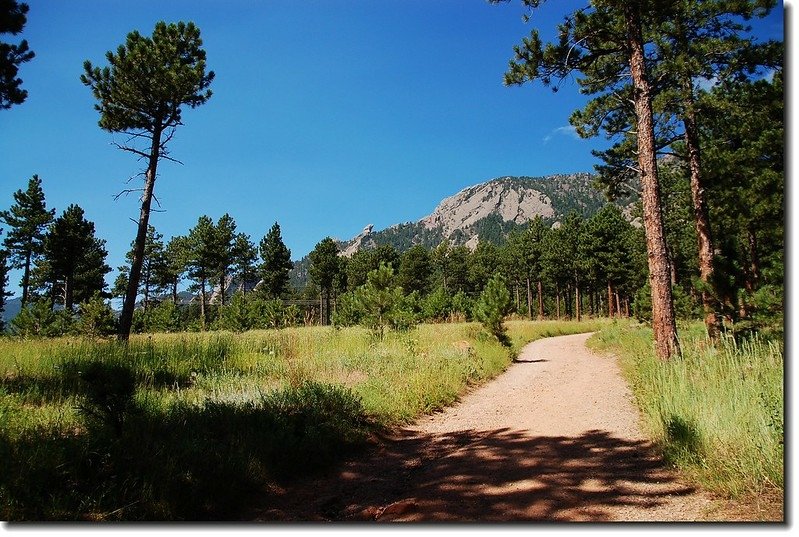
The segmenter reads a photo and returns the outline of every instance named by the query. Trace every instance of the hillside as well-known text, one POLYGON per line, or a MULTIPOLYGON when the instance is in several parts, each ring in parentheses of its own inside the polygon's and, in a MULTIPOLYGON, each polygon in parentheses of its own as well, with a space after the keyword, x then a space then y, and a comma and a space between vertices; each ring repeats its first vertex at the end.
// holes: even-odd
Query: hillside
MULTIPOLYGON (((348 256, 361 249, 387 244, 402 252, 416 244, 432 248, 446 239, 453 244, 466 244, 473 247, 480 240, 496 243, 502 242, 509 232, 528 223, 536 216, 541 216, 550 225, 573 210, 587 218, 606 203, 605 195, 592 185, 593 175, 586 173, 576 173, 536 177, 501 177, 469 187, 441 201, 432 213, 418 221, 398 224, 376 232, 370 224, 362 233, 345 243, 341 254, 348 256)), ((622 199, 617 203, 626 209, 634 199, 622 199)))
MULTIPOLYGON (((446 240, 455 245, 464 244, 473 248, 480 241, 500 244, 511 231, 522 227, 539 214, 549 226, 570 212, 575 211, 585 217, 591 216, 607 202, 604 194, 592 185, 594 176, 586 172, 538 177, 500 177, 464 189, 440 202, 432 213, 418 221, 401 223, 376 231, 371 224, 366 226, 361 233, 349 240, 340 242, 341 255, 349 257, 359 250, 389 245, 402 252, 417 244, 431 249, 446 240)), ((292 284, 302 287, 307 278, 308 258, 296 262, 292 274, 292 284)), ((631 197, 616 201, 627 213, 636 199, 631 197)))

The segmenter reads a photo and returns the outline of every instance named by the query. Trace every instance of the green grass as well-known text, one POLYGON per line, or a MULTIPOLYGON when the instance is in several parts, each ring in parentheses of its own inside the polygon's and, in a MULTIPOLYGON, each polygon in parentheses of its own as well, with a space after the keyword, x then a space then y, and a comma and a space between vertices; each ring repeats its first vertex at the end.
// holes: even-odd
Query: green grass
MULTIPOLYGON (((390 333, 381 341, 362 328, 335 329, 328 327, 298 328, 243 333, 165 334, 133 337, 127 346, 113 341, 87 341, 78 339, 28 340, 0 338, 0 514, 3 520, 176 520, 235 519, 268 482, 288 486, 295 477, 325 468, 365 443, 377 429, 394 426, 453 403, 466 389, 496 376, 509 365, 514 354, 473 324, 423 325, 405 333, 390 333)), ((597 330, 607 321, 561 322, 508 321, 508 333, 516 350, 527 342, 546 336, 597 330)))
POLYGON ((742 498, 777 491, 780 495, 784 487, 784 434, 783 353, 782 342, 757 338, 737 342, 729 338, 716 345, 707 340, 700 322, 681 329, 682 357, 665 363, 654 357, 651 329, 617 324, 592 337, 588 344, 599 350, 611 351, 620 357, 623 370, 634 391, 648 434, 660 444, 666 458, 709 489, 730 498, 742 498))

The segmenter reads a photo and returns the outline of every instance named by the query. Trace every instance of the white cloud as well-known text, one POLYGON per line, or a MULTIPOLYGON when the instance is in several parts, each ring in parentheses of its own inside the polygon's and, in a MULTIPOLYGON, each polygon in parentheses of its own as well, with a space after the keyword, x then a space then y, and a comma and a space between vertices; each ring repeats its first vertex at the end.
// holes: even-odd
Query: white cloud
POLYGON ((550 141, 555 135, 571 135, 575 139, 580 139, 575 127, 570 125, 555 128, 548 134, 542 139, 545 143, 550 141))

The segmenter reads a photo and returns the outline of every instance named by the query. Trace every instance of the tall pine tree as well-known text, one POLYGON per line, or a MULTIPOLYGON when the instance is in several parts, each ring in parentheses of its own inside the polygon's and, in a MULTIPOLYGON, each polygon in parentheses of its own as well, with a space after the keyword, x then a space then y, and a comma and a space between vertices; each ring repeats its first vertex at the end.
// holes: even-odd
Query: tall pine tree
POLYGON ((282 240, 280 225, 276 221, 268 232, 261 240, 259 246, 262 261, 259 270, 261 281, 260 289, 267 297, 277 299, 282 297, 287 292, 289 285, 289 273, 292 268, 291 253, 282 240))
POLYGON ((129 337, 141 271, 158 164, 161 159, 169 159, 166 144, 174 137, 176 127, 182 124, 182 106, 194 108, 205 103, 211 96, 210 85, 214 77, 213 71, 206 72, 206 54, 203 48, 199 29, 192 23, 167 24, 159 21, 155 27, 152 37, 146 37, 135 31, 128 34, 125 44, 120 46, 115 53, 110 51, 105 55, 109 65, 103 68, 93 66, 90 61, 84 62, 84 73, 81 77, 82 82, 91 89, 98 102, 95 107, 100 114, 99 127, 113 133, 124 133, 134 140, 146 142, 146 147, 141 148, 130 145, 118 145, 120 149, 133 153, 147 162, 141 199, 141 206, 128 286, 119 323, 119 338, 126 341, 129 337))
MULTIPOLYGON (((578 73, 582 76, 576 80, 583 94, 599 95, 599 99, 628 98, 632 103, 636 121, 637 169, 643 204, 643 222, 646 233, 652 301, 654 338, 658 357, 666 361, 679 352, 670 276, 670 266, 665 238, 657 163, 651 75, 647 61, 647 51, 644 33, 647 14, 656 10, 661 3, 656 0, 610 0, 594 3, 570 13, 559 27, 557 41, 544 45, 536 29, 515 48, 515 55, 505 76, 505 84, 520 84, 538 79, 547 86, 578 73)), ((544 0, 521 0, 533 12, 544 0)))
POLYGON ((42 283, 49 284, 52 302, 63 304, 66 310, 72 310, 75 304, 89 300, 97 292, 101 292, 107 287, 103 277, 112 270, 105 262, 107 255, 105 248, 105 241, 95 237, 95 228, 94 223, 85 219, 83 209, 73 203, 63 213, 51 223, 44 241, 43 263, 36 266, 39 271, 38 278, 42 283))
POLYGON ((35 174, 29 181, 26 191, 19 190, 14 193, 14 204, 9 210, 0 212, 0 220, 9 226, 8 232, 3 244, 8 251, 11 268, 24 269, 21 283, 22 291, 22 307, 26 305, 29 300, 31 270, 35 261, 42 254, 44 238, 48 224, 52 221, 55 211, 54 209, 47 210, 41 180, 35 174))
POLYGON ((326 237, 316 245, 314 249, 309 255, 311 263, 309 270, 309 274, 312 282, 319 286, 322 295, 319 300, 323 300, 322 310, 322 320, 324 324, 330 324, 330 307, 334 286, 341 270, 341 265, 338 254, 338 248, 334 240, 330 237, 326 237))

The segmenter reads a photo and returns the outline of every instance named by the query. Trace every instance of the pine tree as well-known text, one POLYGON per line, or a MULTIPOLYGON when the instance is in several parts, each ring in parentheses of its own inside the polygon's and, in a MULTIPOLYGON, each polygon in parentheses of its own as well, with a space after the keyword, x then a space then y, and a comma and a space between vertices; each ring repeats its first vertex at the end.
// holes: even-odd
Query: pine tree
POLYGON ((486 285, 475 308, 475 314, 478 320, 482 322, 483 326, 505 346, 509 347, 511 343, 506 333, 506 329, 503 323, 504 317, 510 312, 511 304, 510 294, 501 276, 495 275, 486 285))
POLYGON ((723 82, 703 97, 703 106, 707 111, 703 124, 704 162, 709 185, 712 212, 718 230, 723 230, 725 240, 719 244, 726 270, 721 272, 726 276, 724 282, 717 282, 719 299, 727 304, 725 313, 733 319, 747 318, 751 313, 751 302, 760 288, 768 287, 774 295, 774 314, 781 315, 784 289, 784 251, 785 243, 784 96, 783 73, 778 69, 771 80, 723 82))
POLYGON ((214 278, 218 266, 216 234, 216 229, 210 217, 204 215, 199 218, 195 227, 190 230, 186 240, 186 249, 185 253, 188 275, 195 283, 193 288, 200 292, 200 320, 202 329, 206 329, 207 319, 207 309, 208 299, 207 295, 208 285, 214 278))
POLYGON ((480 241, 468 259, 468 276, 470 288, 476 291, 482 291, 485 287, 488 281, 498 272, 500 264, 500 259, 497 247, 492 243, 480 241))
POLYGON ((261 286, 267 297, 277 299, 282 297, 287 291, 289 287, 289 274, 293 266, 291 259, 291 253, 282 240, 280 225, 276 222, 262 239, 259 245, 262 262, 259 271, 262 281, 261 286))
MULTIPOLYGON (((657 355, 666 361, 679 352, 670 279, 670 270, 665 239, 657 164, 651 74, 648 69, 644 32, 647 13, 656 12, 659 2, 653 0, 612 0, 594 4, 571 13, 559 27, 558 41, 544 46, 536 29, 517 47, 505 78, 506 84, 520 84, 538 79, 548 86, 577 72, 583 76, 577 80, 583 94, 601 94, 597 99, 613 99, 626 98, 632 101, 636 122, 636 139, 638 155, 638 174, 642 192, 644 227, 646 231, 650 280, 652 292, 653 324, 657 355)), ((537 9, 544 0, 522 0, 531 11, 537 9)))
POLYGON ((316 245, 314 249, 309 255, 311 263, 309 270, 311 282, 317 285, 321 291, 324 302, 322 316, 323 324, 330 324, 330 308, 331 298, 336 280, 340 272, 341 266, 338 254, 338 248, 334 240, 330 237, 326 237, 316 245))
POLYGON ((396 279, 392 267, 382 262, 378 268, 368 273, 367 283, 358 289, 355 295, 361 313, 360 318, 361 322, 374 331, 382 339, 384 335, 385 327, 391 323, 391 317, 402 300, 404 291, 396 285, 396 279))
POLYGON ((416 291, 422 294, 428 294, 431 285, 430 276, 432 271, 431 266, 430 252, 421 245, 415 245, 402 254, 400 258, 400 264, 397 276, 397 282, 405 294, 409 294, 416 291))
POLYGON ((136 31, 129 33, 125 44, 120 46, 115 53, 109 51, 106 56, 109 65, 103 68, 95 67, 87 60, 84 64, 84 73, 81 77, 82 82, 91 89, 98 102, 95 107, 100 114, 99 126, 106 131, 124 133, 133 139, 147 143, 147 147, 140 148, 130 145, 117 145, 120 149, 133 153, 147 162, 140 214, 128 287, 119 324, 119 339, 128 340, 139 282, 158 164, 161 159, 169 159, 166 144, 174 137, 176 127, 182 124, 182 106, 194 108, 205 103, 212 94, 208 88, 214 77, 213 71, 206 73, 206 54, 202 47, 199 29, 192 23, 167 24, 159 21, 155 27, 152 37, 144 37, 136 31))
MULTIPOLYGON (((158 274, 163 270, 161 266, 165 263, 164 252, 163 235, 157 232, 154 227, 150 225, 146 237, 142 265, 139 290, 137 296, 141 295, 143 308, 147 310, 151 305, 153 294, 158 294, 161 290, 158 274)), ((120 272, 114 286, 114 295, 124 297, 127 292, 128 277, 133 259, 135 244, 131 242, 131 249, 126 255, 127 265, 119 268, 120 272)))
MULTIPOLYGON (((27 97, 27 91, 21 88, 22 80, 17 77, 20 64, 30 61, 35 55, 30 49, 26 40, 22 40, 18 45, 11 44, 0 41, 0 109, 8 109, 13 105, 23 103, 27 97)), ((0 34, 6 34, 17 35, 22 31, 27 21, 28 5, 14 0, 0 0, 0 34)))
POLYGON ((188 238, 184 236, 174 236, 169 240, 164 249, 163 256, 163 262, 158 266, 158 270, 156 276, 159 286, 163 288, 169 288, 171 293, 172 303, 177 305, 178 299, 178 286, 182 279, 187 269, 189 252, 188 243, 188 238))
POLYGON ((232 260, 233 276, 237 283, 242 295, 242 300, 246 300, 246 293, 256 276, 257 270, 258 253, 255 245, 250 239, 249 235, 242 233, 238 233, 234 240, 232 255, 232 260))
POLYGON ((232 217, 226 213, 217 222, 214 233, 216 268, 216 273, 219 289, 220 304, 224 307, 229 280, 229 273, 231 268, 234 263, 234 245, 236 238, 236 224, 232 217))
POLYGON ((104 263, 108 253, 105 249, 105 241, 95 237, 95 228, 94 223, 85 219, 83 209, 73 203, 63 213, 51 223, 45 236, 42 263, 37 265, 39 282, 50 284, 51 302, 63 304, 66 310, 71 311, 75 304, 88 300, 97 292, 101 292, 107 287, 103 277, 112 269, 104 263))
POLYGON ((9 210, 0 212, 0 221, 4 222, 9 226, 9 230, 3 243, 9 254, 11 268, 23 269, 22 285, 22 307, 26 305, 29 300, 31 270, 35 262, 42 253, 43 242, 47 226, 52 220, 55 212, 54 208, 47 211, 41 180, 35 174, 29 181, 26 191, 19 190, 14 193, 15 202, 9 210))
POLYGON ((620 316, 621 312, 616 307, 616 299, 620 288, 630 277, 631 268, 627 251, 629 234, 631 226, 624 218, 619 208, 614 204, 609 203, 587 220, 584 229, 583 239, 580 245, 581 253, 580 257, 585 260, 586 272, 597 285, 606 285, 608 316, 620 316))

